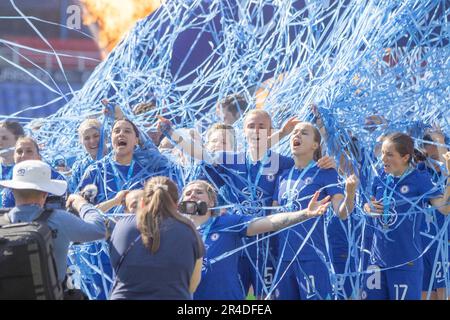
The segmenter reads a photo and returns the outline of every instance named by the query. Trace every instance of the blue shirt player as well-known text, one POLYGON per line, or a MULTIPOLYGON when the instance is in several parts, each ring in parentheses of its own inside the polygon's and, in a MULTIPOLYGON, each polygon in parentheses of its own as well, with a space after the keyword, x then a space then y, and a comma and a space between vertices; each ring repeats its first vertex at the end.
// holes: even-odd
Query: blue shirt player
POLYGON ((243 215, 225 214, 217 216, 213 215, 211 209, 215 204, 217 195, 213 187, 205 181, 197 180, 189 183, 183 191, 182 201, 206 202, 209 210, 203 215, 188 215, 197 227, 203 239, 206 251, 203 263, 201 281, 194 295, 195 300, 243 300, 247 294, 242 287, 238 273, 239 253, 243 248, 241 238, 278 230, 294 224, 324 214, 329 204, 329 196, 319 202, 317 192, 305 210, 258 218, 243 215))
MULTIPOLYGON (((318 192, 320 198, 330 197, 333 209, 340 218, 346 219, 353 209, 357 182, 356 176, 350 176, 346 181, 346 191, 338 186, 338 175, 335 169, 320 169, 315 162, 321 158, 321 137, 318 129, 308 122, 302 122, 295 126, 290 139, 291 150, 295 164, 293 168, 286 170, 280 175, 274 195, 274 206, 281 206, 281 211, 293 211, 305 209, 313 195, 318 192)), ((280 233, 278 237, 278 248, 279 260, 275 280, 278 286, 272 289, 275 293, 275 298, 282 300, 307 299, 322 299, 331 298, 332 292, 329 271, 330 260, 326 242, 324 217, 318 217, 292 227, 280 233)))
POLYGON ((386 137, 382 145, 382 159, 384 166, 384 171, 374 182, 372 188, 372 200, 364 205, 364 211, 372 215, 375 222, 375 226, 369 266, 363 284, 362 299, 418 300, 421 298, 423 274, 422 243, 420 232, 424 215, 430 204, 442 213, 448 214, 450 207, 447 203, 450 193, 450 186, 445 187, 444 196, 432 182, 429 174, 419 171, 411 166, 414 153, 414 143, 411 137, 402 133, 394 133, 386 137))
MULTIPOLYGON (((135 154, 136 146, 138 143, 139 132, 135 125, 130 121, 126 119, 122 119, 115 122, 113 126, 111 138, 113 151, 109 154, 89 167, 79 185, 77 190, 81 190, 89 184, 94 184, 97 188, 98 192, 94 200, 95 204, 113 199, 119 191, 124 190, 139 189, 143 188, 145 182, 149 177, 159 175, 168 175, 170 168, 166 167, 166 159, 157 152, 151 153, 156 157, 143 163, 135 154)), ((88 296, 99 299, 106 299, 112 283, 103 281, 102 276, 97 273, 93 275, 92 286, 86 289, 88 296)), ((101 244, 95 244, 89 249, 91 253, 92 263, 96 265, 101 262, 104 272, 112 278, 112 270, 107 253, 98 246, 101 244)), ((111 211, 118 210, 115 206, 111 211)))
MULTIPOLYGON (((449 218, 443 215, 436 210, 430 211, 426 214, 421 231, 423 246, 425 252, 423 257, 424 263, 424 273, 422 299, 441 300, 446 300, 449 294, 448 289, 450 286, 450 265, 448 261, 450 252, 448 237, 450 229, 450 224, 446 222, 449 218), (444 229, 445 223, 447 223, 447 228, 444 229)), ((447 177, 445 175, 445 154, 449 150, 445 147, 446 141, 445 136, 439 128, 435 128, 438 130, 430 130, 424 137, 423 150, 426 156, 426 160, 418 164, 417 169, 429 173, 434 184, 445 186, 447 177)))

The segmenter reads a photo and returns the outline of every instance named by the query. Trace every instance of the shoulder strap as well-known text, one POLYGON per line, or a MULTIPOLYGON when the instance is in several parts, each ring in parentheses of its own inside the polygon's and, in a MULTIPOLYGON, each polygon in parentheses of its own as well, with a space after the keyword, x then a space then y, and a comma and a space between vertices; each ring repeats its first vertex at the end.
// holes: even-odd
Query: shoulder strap
POLYGON ((47 208, 42 209, 42 210, 37 218, 32 221, 45 224, 47 227, 51 232, 52 237, 54 240, 57 236, 58 229, 53 229, 48 226, 47 221, 54 211, 54 209, 48 208, 47 208))
POLYGON ((47 221, 52 214, 54 210, 53 209, 45 208, 40 212, 40 213, 37 218, 36 218, 32 221, 41 222, 47 222, 47 221))
MULTIPOLYGON (((51 209, 42 209, 37 218, 32 221, 41 222, 42 222, 46 223, 49 218, 53 212, 55 210, 51 209)), ((8 214, 9 211, 6 211, 3 213, 0 212, 0 226, 11 224, 8 214)))
POLYGON ((137 238, 130 244, 126 250, 121 256, 118 263, 116 269, 115 267, 115 271, 116 275, 117 275, 123 262, 125 258, 132 248, 141 237, 140 233, 137 238))

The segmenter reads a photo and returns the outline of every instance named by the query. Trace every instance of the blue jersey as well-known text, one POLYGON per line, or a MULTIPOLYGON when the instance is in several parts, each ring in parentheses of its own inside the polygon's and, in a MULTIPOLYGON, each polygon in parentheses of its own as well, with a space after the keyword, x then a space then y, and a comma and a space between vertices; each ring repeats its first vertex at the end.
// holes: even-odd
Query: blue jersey
MULTIPOLYGON (((321 189, 319 200, 326 197, 344 193, 343 189, 338 186, 338 175, 335 169, 330 169, 322 170, 314 164, 302 170, 295 168, 284 171, 279 178, 274 196, 279 205, 283 207, 282 211, 289 212, 301 210, 306 208, 313 195, 317 190, 321 189)), ((279 245, 278 250, 280 257, 283 261, 289 261, 293 259, 297 251, 312 228, 314 228, 310 237, 298 255, 298 260, 314 260, 318 259, 318 251, 326 255, 325 237, 324 233, 325 225, 325 219, 323 215, 321 217, 310 219, 279 233, 278 238, 279 245)))
MULTIPOLYGON (((442 233, 442 228, 444 227, 447 217, 436 209, 434 210, 427 210, 425 213, 425 217, 423 220, 421 229, 422 239, 423 246, 424 248, 429 245, 432 240, 436 238, 441 231, 442 233)), ((450 236, 450 223, 448 223, 446 232, 450 236)), ((445 234, 440 234, 440 240, 444 238, 445 234)), ((433 247, 437 246, 438 240, 432 245, 433 247)), ((449 242, 446 246, 450 246, 450 238, 449 242)))
POLYGON ((0 180, 8 180, 12 178, 12 169, 14 165, 6 165, 0 164, 0 180))
POLYGON ((329 243, 332 250, 332 254, 333 262, 344 262, 348 259, 349 242, 349 238, 354 232, 354 225, 353 220, 351 216, 345 220, 340 219, 338 216, 334 215, 330 217, 329 222, 327 226, 327 231, 329 243))
MULTIPOLYGON (((283 156, 269 150, 261 161, 252 162, 250 156, 245 152, 236 153, 224 152, 217 153, 216 155, 220 161, 217 167, 219 172, 226 183, 225 188, 221 189, 222 196, 226 203, 241 204, 234 211, 234 213, 255 216, 262 216, 270 213, 270 210, 263 210, 262 207, 271 207, 273 195, 276 185, 276 180, 279 174, 286 169, 293 167, 294 161, 292 158, 283 156)), ((265 251, 264 247, 271 241, 271 254, 276 246, 274 236, 267 241, 259 242, 247 248, 247 252, 251 258, 256 258, 259 246, 261 252, 265 251)), ((245 243, 249 241, 254 241, 254 237, 247 239, 243 239, 245 243)))
POLYGON ((226 204, 226 201, 224 197, 226 193, 226 184, 227 184, 225 176, 220 174, 217 167, 211 164, 206 163, 202 160, 194 169, 192 173, 189 175, 188 179, 189 181, 196 180, 203 180, 208 182, 217 189, 217 205, 220 206, 226 204))
POLYGON ((385 210, 381 216, 374 219, 375 227, 372 246, 370 263, 384 267, 393 267, 407 264, 408 269, 415 268, 423 268, 422 261, 419 257, 422 253, 422 240, 420 236, 420 230, 427 204, 429 200, 441 196, 441 192, 436 188, 432 182, 429 174, 425 172, 420 172, 416 169, 412 169, 401 177, 393 177, 385 173, 375 179, 372 188, 372 193, 377 200, 383 199, 385 210))
MULTIPOLYGON (((15 207, 15 200, 14 195, 11 189, 7 188, 6 188, 2 190, 1 195, 1 207, 6 208, 11 208, 15 207)), ((61 180, 65 180, 65 177, 62 175, 57 171, 52 168, 51 171, 51 179, 61 180)))
MULTIPOLYGON (((421 229, 423 237, 422 237, 424 249, 435 237, 445 224, 446 217, 436 209, 437 210, 430 210, 426 212, 425 220, 424 218, 421 229)), ((418 171, 427 172, 430 174, 433 183, 438 184, 442 178, 441 172, 437 172, 423 163, 420 163, 417 167, 418 171)), ((450 231, 450 223, 447 230, 450 231)), ((433 244, 436 245, 437 243, 433 244)))
POLYGON ((292 158, 283 156, 271 151, 270 150, 261 161, 252 162, 249 156, 244 152, 238 153, 218 153, 221 162, 218 166, 218 172, 222 174, 228 183, 228 191, 225 196, 226 200, 231 203, 237 203, 241 204, 239 212, 253 216, 258 215, 265 215, 266 211, 258 209, 262 207, 270 207, 272 204, 272 200, 276 185, 276 180, 279 174, 286 169, 293 167, 294 161, 292 158))
POLYGON ((70 193, 74 193, 77 189, 78 186, 81 181, 84 174, 88 167, 95 162, 90 155, 86 154, 85 156, 81 158, 76 160, 72 167, 72 174, 68 182, 68 189, 70 193))
MULTIPOLYGON (((446 255, 450 253, 450 243, 449 239, 450 231, 450 223, 447 224, 447 228, 443 230, 447 219, 450 219, 449 216, 445 216, 436 209, 427 211, 421 227, 421 231, 423 250, 428 249, 423 256, 424 264, 423 291, 428 291, 431 285, 432 290, 446 286, 446 272, 442 272, 442 267, 446 271, 447 260, 449 256, 446 255), (435 241, 431 244, 434 239, 435 241)), ((419 163, 416 169, 429 173, 433 182, 434 183, 442 186, 443 179, 445 179, 442 175, 440 171, 437 171, 424 163, 419 163)))
POLYGON ((147 166, 143 166, 141 162, 134 157, 130 165, 122 165, 113 160, 113 155, 109 153, 109 155, 89 166, 82 179, 78 187, 78 190, 82 190, 87 184, 95 184, 99 192, 94 200, 95 203, 100 203, 106 200, 112 199, 120 190, 130 190, 143 188, 147 179, 153 176, 164 175, 169 175, 169 168, 150 161, 146 161, 147 166))
MULTIPOLYGON (((13 165, 9 166, 8 166, 1 164, 0 165, 0 180, 8 180, 12 178, 12 171, 13 165)), ((2 200, 4 196, 4 194, 2 194, 9 190, 2 187, 0 187, 0 189, 2 200)), ((0 207, 5 207, 2 202, 0 205, 0 207)), ((3 200, 2 201, 3 203, 3 200)))
POLYGON ((253 219, 248 216, 224 214, 224 215, 213 217, 201 226, 199 230, 204 242, 206 251, 203 263, 201 281, 194 295, 194 300, 241 300, 245 298, 242 286, 239 279, 238 270, 238 263, 240 251, 236 252, 226 257, 220 257, 226 253, 230 253, 242 246, 242 238, 246 236, 247 228, 247 223, 253 219))

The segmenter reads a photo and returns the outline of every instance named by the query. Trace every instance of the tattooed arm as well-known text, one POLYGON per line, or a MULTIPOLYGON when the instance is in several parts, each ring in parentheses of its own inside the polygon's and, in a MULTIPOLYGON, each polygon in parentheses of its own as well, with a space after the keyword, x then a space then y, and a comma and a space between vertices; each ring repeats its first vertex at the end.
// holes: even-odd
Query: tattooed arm
POLYGON ((293 212, 279 213, 261 218, 257 218, 250 223, 247 228, 247 236, 253 236, 262 233, 276 231, 317 216, 324 214, 330 203, 330 197, 329 196, 320 201, 317 202, 320 192, 316 192, 308 205, 308 208, 304 210, 293 212))

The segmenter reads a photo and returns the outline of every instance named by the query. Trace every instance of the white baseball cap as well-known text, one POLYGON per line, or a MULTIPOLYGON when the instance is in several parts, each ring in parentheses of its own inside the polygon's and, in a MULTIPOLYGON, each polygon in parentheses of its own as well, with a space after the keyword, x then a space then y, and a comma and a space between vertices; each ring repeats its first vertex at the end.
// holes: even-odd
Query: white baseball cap
POLYGON ((66 192, 67 186, 67 182, 62 180, 55 180, 51 179, 51 169, 49 165, 39 160, 27 160, 14 165, 12 180, 0 180, 0 186, 12 189, 24 190, 25 189, 36 190, 50 193, 54 195, 61 196, 66 192))

